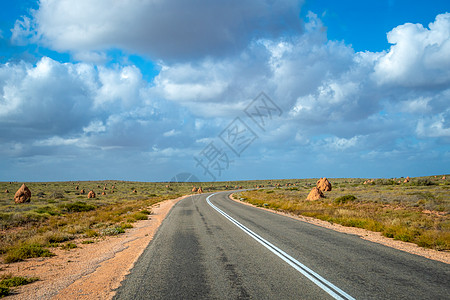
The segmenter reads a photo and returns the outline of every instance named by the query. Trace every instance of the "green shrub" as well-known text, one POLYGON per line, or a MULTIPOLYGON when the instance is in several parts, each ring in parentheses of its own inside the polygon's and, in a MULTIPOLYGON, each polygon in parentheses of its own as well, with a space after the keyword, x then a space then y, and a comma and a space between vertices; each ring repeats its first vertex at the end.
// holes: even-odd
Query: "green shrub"
POLYGON ((61 246, 61 249, 68 250, 72 249, 77 248, 77 245, 73 243, 69 243, 71 242, 68 243, 61 246))
POLYGON ((86 237, 91 237, 89 238, 95 237, 99 235, 98 232, 92 229, 87 229, 86 231, 85 229, 84 235, 85 233, 86 237))
POLYGON ((49 216, 44 214, 40 214, 33 211, 29 212, 5 213, 0 213, 0 229, 5 229, 14 227, 23 226, 32 223, 32 224, 41 222, 47 220, 49 216))
POLYGON ((106 228, 101 231, 101 234, 105 236, 112 236, 120 234, 125 233, 125 231, 122 227, 118 226, 114 227, 112 227, 106 228))
POLYGON ((9 295, 10 295, 10 289, 7 287, 1 286, 0 284, 0 298, 5 297, 9 295))
POLYGON ((9 249, 4 259, 5 263, 11 263, 15 262, 22 261, 28 258, 39 257, 50 257, 55 255, 48 250, 44 248, 40 245, 36 244, 23 244, 23 245, 9 249))
POLYGON ((147 220, 148 218, 148 214, 142 213, 143 212, 139 212, 131 214, 129 219, 128 220, 132 221, 130 222, 141 220, 147 220))
POLYGON ((5 275, 1 277, 4 279, 0 280, 0 286, 7 287, 15 287, 28 284, 34 282, 38 280, 38 278, 34 277, 29 278, 18 276, 13 276, 9 274, 10 275, 5 275))
POLYGON ((128 229, 133 228, 133 225, 129 223, 124 223, 120 224, 120 227, 123 229, 128 229))
POLYGON ((48 214, 53 216, 54 215, 59 215, 61 214, 57 211, 55 211, 55 208, 51 206, 45 206, 38 208, 34 211, 40 214, 48 214))
POLYGON ((392 179, 376 179, 374 182, 374 184, 379 185, 396 185, 399 183, 392 179))
POLYGON ((434 185, 436 184, 432 181, 426 178, 420 178, 410 181, 410 185, 417 186, 429 186, 434 185))
POLYGON ((70 203, 69 203, 62 205, 61 206, 63 210, 70 213, 77 212, 85 212, 95 210, 97 207, 95 205, 84 203, 86 202, 76 201, 78 202, 70 203))
POLYGON ((48 243, 60 243, 68 241, 74 238, 72 236, 58 232, 53 232, 49 234, 48 233, 47 240, 48 238, 48 243))
POLYGON ((50 197, 54 199, 60 199, 64 198, 64 197, 63 193, 59 192, 53 192, 50 197))
POLYGON ((345 195, 340 197, 339 197, 334 200, 334 203, 337 204, 343 204, 347 202, 351 202, 356 200, 357 198, 353 195, 345 195))
POLYGON ((344 226, 350 227, 365 228, 366 228, 367 224, 368 224, 367 220, 360 218, 344 218, 346 219, 336 220, 334 221, 340 221, 336 223, 338 223, 344 226))

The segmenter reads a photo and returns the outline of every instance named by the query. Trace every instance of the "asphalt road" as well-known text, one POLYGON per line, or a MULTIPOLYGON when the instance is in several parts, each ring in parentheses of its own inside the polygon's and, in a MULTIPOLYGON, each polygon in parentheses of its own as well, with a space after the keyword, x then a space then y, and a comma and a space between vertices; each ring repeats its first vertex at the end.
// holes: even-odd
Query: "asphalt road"
POLYGON ((407 253, 361 239, 355 236, 334 231, 238 203, 228 199, 229 192, 212 195, 209 200, 218 210, 209 205, 206 199, 209 194, 202 194, 185 198, 176 204, 163 222, 154 238, 118 290, 115 299, 334 299, 450 299, 450 265, 407 253), (283 251, 287 256, 270 249, 266 242, 283 251), (302 274, 297 262, 306 269, 302 274), (228 218, 217 210, 222 211, 228 218))

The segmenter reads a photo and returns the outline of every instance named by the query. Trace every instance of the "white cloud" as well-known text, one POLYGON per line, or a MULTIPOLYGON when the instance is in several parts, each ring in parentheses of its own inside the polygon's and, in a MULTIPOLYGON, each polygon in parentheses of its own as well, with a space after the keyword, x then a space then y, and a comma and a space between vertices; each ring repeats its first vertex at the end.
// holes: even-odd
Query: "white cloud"
POLYGON ((61 64, 44 56, 35 66, 23 63, 15 64, 8 63, 0 66, 0 88, 2 92, 0 100, 0 124, 8 124, 20 127, 27 126, 37 131, 44 130, 49 130, 55 133, 69 131, 76 128, 86 120, 86 112, 90 106, 90 88, 83 75, 78 73, 77 65, 67 64, 61 64))
POLYGON ((33 20, 26 16, 23 16, 21 20, 17 20, 15 23, 14 27, 12 30, 12 34, 11 39, 15 44, 20 45, 24 45, 26 44, 35 42, 37 39, 37 33, 34 28, 33 20))
POLYGON ((359 136, 355 136, 353 137, 348 139, 344 138, 333 137, 327 138, 324 140, 327 146, 335 150, 341 151, 346 150, 349 148, 354 147, 356 146, 360 138, 359 136))
POLYGON ((431 109, 429 105, 429 103, 432 99, 433 98, 429 97, 420 96, 419 98, 415 99, 407 100, 403 101, 399 104, 400 108, 400 110, 407 113, 416 114, 420 114, 429 113, 431 109))
POLYGON ((83 128, 83 132, 86 133, 97 133, 104 132, 106 131, 106 127, 104 125, 102 121, 98 121, 92 121, 88 126, 84 127, 83 128))
POLYGON ((298 18, 300 3, 295 0, 258 0, 225 2, 201 0, 145 0, 112 1, 108 0, 78 0, 75 5, 72 0, 40 0, 38 9, 32 13, 31 19, 27 17, 17 21, 13 30, 13 40, 21 44, 29 39, 39 41, 58 51, 80 52, 120 48, 136 53, 147 55, 155 59, 174 59, 221 55, 245 48, 249 40, 255 37, 269 37, 278 36, 286 32, 298 32, 300 25, 298 18))
MULTIPOLYGON (((411 31, 408 23, 393 30, 391 41, 398 43, 387 52, 354 52, 350 46, 327 40, 323 25, 316 15, 309 12, 304 34, 297 36, 272 40, 262 39, 254 41, 241 54, 222 59, 207 59, 194 63, 170 64, 163 65, 161 73, 155 78, 155 86, 151 89, 154 94, 186 106, 195 114, 204 117, 232 117, 238 115, 253 98, 261 91, 265 91, 282 109, 289 122, 301 125, 303 130, 301 140, 309 140, 312 134, 333 134, 339 136, 349 136, 353 130, 361 135, 370 134, 399 126, 405 128, 396 134, 417 132, 411 127, 417 114, 432 115, 448 107, 448 84, 442 86, 444 91, 437 90, 434 81, 427 87, 425 82, 412 82, 405 90, 398 76, 387 85, 381 85, 381 64, 393 68, 388 61, 393 58, 403 68, 408 68, 408 60, 402 60, 398 53, 396 46, 405 43, 416 42, 423 46, 416 49, 415 59, 419 57, 427 57, 431 42, 436 42, 440 52, 446 50, 444 46, 450 38, 450 34, 446 27, 448 14, 437 16, 436 21, 430 25, 430 30, 422 28, 427 38, 422 37, 418 26, 414 25, 415 29, 411 31), (401 118, 396 117, 394 113, 403 113, 401 118), (389 115, 381 115, 387 110, 389 115), (405 31, 410 34, 401 35, 405 31)), ((347 147, 355 139, 345 142, 334 141, 335 149, 347 147)), ((433 76, 435 69, 430 67, 421 70, 423 77, 433 76)), ((442 57, 442 65, 446 65, 447 58, 442 57)), ((414 73, 408 77, 414 78, 414 73)))
POLYGON ((444 115, 444 113, 432 117, 427 119, 420 119, 417 124, 416 133, 421 137, 443 137, 450 138, 450 110, 447 111, 447 116, 444 115))
POLYGON ((105 107, 118 105, 122 107, 129 108, 137 104, 137 102, 143 100, 140 96, 142 89, 146 89, 146 84, 142 79, 142 75, 139 69, 134 66, 127 66, 119 68, 111 69, 103 67, 98 67, 98 80, 101 87, 96 91, 95 104, 96 107, 105 107))
POLYGON ((145 147, 153 138, 141 141, 137 139, 138 135, 151 135, 153 131, 164 130, 170 125, 173 129, 177 113, 163 102, 149 99, 148 90, 149 84, 143 80, 140 71, 133 66, 106 68, 83 63, 59 63, 47 57, 44 57, 34 65, 23 63, 14 64, 10 63, 0 65, 0 142, 28 143, 34 147, 55 146, 96 146, 100 147, 131 146, 145 147), (161 112, 167 108, 174 115, 174 120, 157 123, 156 104, 161 112))
POLYGON ((168 137, 176 136, 180 134, 181 132, 177 130, 173 129, 169 131, 168 131, 163 134, 163 136, 168 137))
POLYGON ((379 59, 375 67, 375 77, 378 82, 382 84, 391 84, 405 86, 409 87, 414 86, 426 86, 430 87, 450 84, 450 13, 437 15, 435 22, 429 24, 429 29, 425 28, 420 24, 414 24, 408 23, 398 26, 388 33, 388 39, 389 43, 393 44, 388 52, 379 59))
POLYGON ((63 146, 74 145, 78 144, 80 140, 77 138, 67 138, 67 139, 56 136, 43 140, 37 141, 32 144, 35 146, 63 146))
POLYGON ((98 64, 102 64, 106 63, 109 59, 106 53, 97 51, 81 51, 74 53, 74 55, 73 56, 75 60, 83 62, 98 64))
POLYGON ((155 79, 155 83, 160 90, 161 96, 167 99, 183 102, 190 101, 199 102, 216 98, 224 92, 227 86, 229 79, 227 75, 228 71, 226 67, 221 64, 217 65, 207 61, 194 68, 191 64, 182 64, 171 66, 163 66, 160 73, 155 79))

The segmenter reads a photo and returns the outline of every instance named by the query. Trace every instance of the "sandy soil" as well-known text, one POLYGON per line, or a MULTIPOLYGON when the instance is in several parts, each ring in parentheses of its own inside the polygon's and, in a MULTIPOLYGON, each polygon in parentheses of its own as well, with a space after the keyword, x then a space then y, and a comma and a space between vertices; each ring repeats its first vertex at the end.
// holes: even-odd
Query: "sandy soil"
POLYGON ((359 228, 351 227, 347 227, 337 224, 332 224, 329 222, 310 217, 300 216, 292 214, 276 211, 262 207, 258 207, 249 203, 240 201, 233 198, 233 193, 228 197, 234 201, 268 211, 293 218, 312 224, 331 229, 336 231, 359 236, 360 238, 387 246, 413 254, 422 256, 434 260, 450 264, 450 252, 446 251, 437 251, 420 247, 415 244, 396 240, 382 236, 380 232, 374 232, 359 228))
POLYGON ((81 244, 81 240, 77 241, 77 248, 71 250, 51 249, 57 256, 49 258, 37 258, 11 264, 0 264, 0 274, 6 274, 11 273, 18 276, 37 277, 41 280, 34 283, 13 289, 17 293, 5 299, 111 299, 115 293, 114 289, 118 288, 121 282, 132 268, 137 260, 153 237, 161 223, 175 203, 188 196, 184 196, 179 198, 160 202, 151 207, 152 213, 149 220, 145 220, 134 223, 134 228, 127 230, 125 234, 103 239, 91 244, 81 244))

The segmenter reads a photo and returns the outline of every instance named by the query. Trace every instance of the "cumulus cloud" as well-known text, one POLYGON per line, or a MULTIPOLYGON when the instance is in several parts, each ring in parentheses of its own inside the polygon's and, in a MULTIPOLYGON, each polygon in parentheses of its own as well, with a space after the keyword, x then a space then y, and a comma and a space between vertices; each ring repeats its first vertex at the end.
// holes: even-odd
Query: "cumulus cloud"
POLYGON ((219 56, 242 50, 251 39, 265 37, 276 37, 289 32, 297 32, 301 29, 298 17, 300 9, 299 0, 268 0, 234 1, 229 2, 198 0, 171 0, 167 1, 151 0, 140 0, 118 1, 100 0, 96 1, 80 0, 75 3, 69 0, 41 0, 38 9, 33 12, 31 17, 24 17, 16 22, 13 31, 13 40, 20 44, 28 40, 41 42, 55 50, 74 52, 99 51, 112 48, 119 48, 146 55, 155 59, 174 60, 196 58, 207 56, 219 56))
POLYGON ((17 64, 7 63, 0 66, 0 141, 11 144, 10 149, 23 149, 20 145, 47 146, 66 146, 71 145, 93 147, 139 145, 148 146, 152 139, 152 134, 159 129, 165 130, 165 126, 173 126, 173 121, 163 124, 157 124, 163 114, 169 111, 175 115, 176 110, 157 103, 157 99, 148 99, 148 83, 143 82, 141 72, 133 66, 105 68, 83 63, 60 63, 45 56, 34 65, 22 62, 17 64), (147 137, 139 140, 138 135, 147 137))
MULTIPOLYGON (((51 132, 57 134, 69 132, 78 128, 86 121, 89 104, 89 95, 92 91, 80 72, 83 66, 67 64, 61 64, 44 56, 35 66, 26 63, 14 64, 8 63, 0 66, 0 114, 2 127, 9 126, 16 127, 20 130, 27 130, 31 132, 51 132)), ((10 130, 2 130, 0 136, 11 135, 10 130)))
POLYGON ((387 34, 388 42, 394 45, 376 62, 374 75, 378 83, 404 86, 409 87, 418 87, 423 86, 429 88, 443 86, 447 86, 450 82, 450 13, 445 13, 437 16, 435 21, 429 24, 429 28, 425 28, 422 24, 416 24, 406 23, 395 28, 387 34))
POLYGON ((326 142, 327 146, 335 150, 344 151, 342 150, 347 150, 348 148, 355 147, 360 139, 360 137, 359 136, 355 136, 353 137, 348 139, 335 137, 327 138, 324 140, 326 142))
POLYGON ((253 98, 263 91, 269 94, 278 105, 291 117, 305 123, 324 123, 333 120, 353 120, 364 119, 378 109, 377 92, 374 88, 375 83, 365 78, 373 71, 374 61, 378 56, 374 54, 356 53, 347 45, 327 40, 323 24, 315 14, 310 13, 305 27, 304 34, 288 38, 254 40, 242 53, 223 59, 207 59, 193 63, 162 64, 160 73, 155 79, 155 85, 152 91, 161 97, 181 104, 202 115, 215 116, 233 116, 243 110, 253 98))
POLYGON ((450 51, 447 46, 450 39, 449 14, 438 15, 428 30, 419 25, 407 24, 399 26, 389 33, 389 40, 396 43, 390 50, 378 53, 366 52, 354 52, 351 47, 343 43, 327 40, 324 26, 316 15, 309 12, 303 35, 287 38, 254 40, 241 54, 224 59, 206 60, 195 63, 184 63, 164 65, 160 74, 156 77, 153 91, 162 97, 189 107, 194 112, 211 117, 236 115, 262 90, 271 96, 283 110, 294 126, 302 126, 302 132, 291 136, 293 140, 308 141, 315 134, 334 134, 337 139, 348 138, 350 130, 362 136, 386 130, 386 125, 391 128, 398 126, 409 128, 408 134, 420 132, 424 136, 424 130, 415 131, 413 127, 417 126, 417 115, 434 115, 448 109, 449 83, 446 79, 450 73, 447 64, 450 51), (413 52, 412 56, 403 56, 401 51, 413 52), (404 114, 399 118, 398 113, 404 114))
POLYGON ((421 137, 441 137, 450 138, 450 109, 445 112, 438 115, 427 118, 423 118, 418 121, 416 130, 417 134, 421 137))

